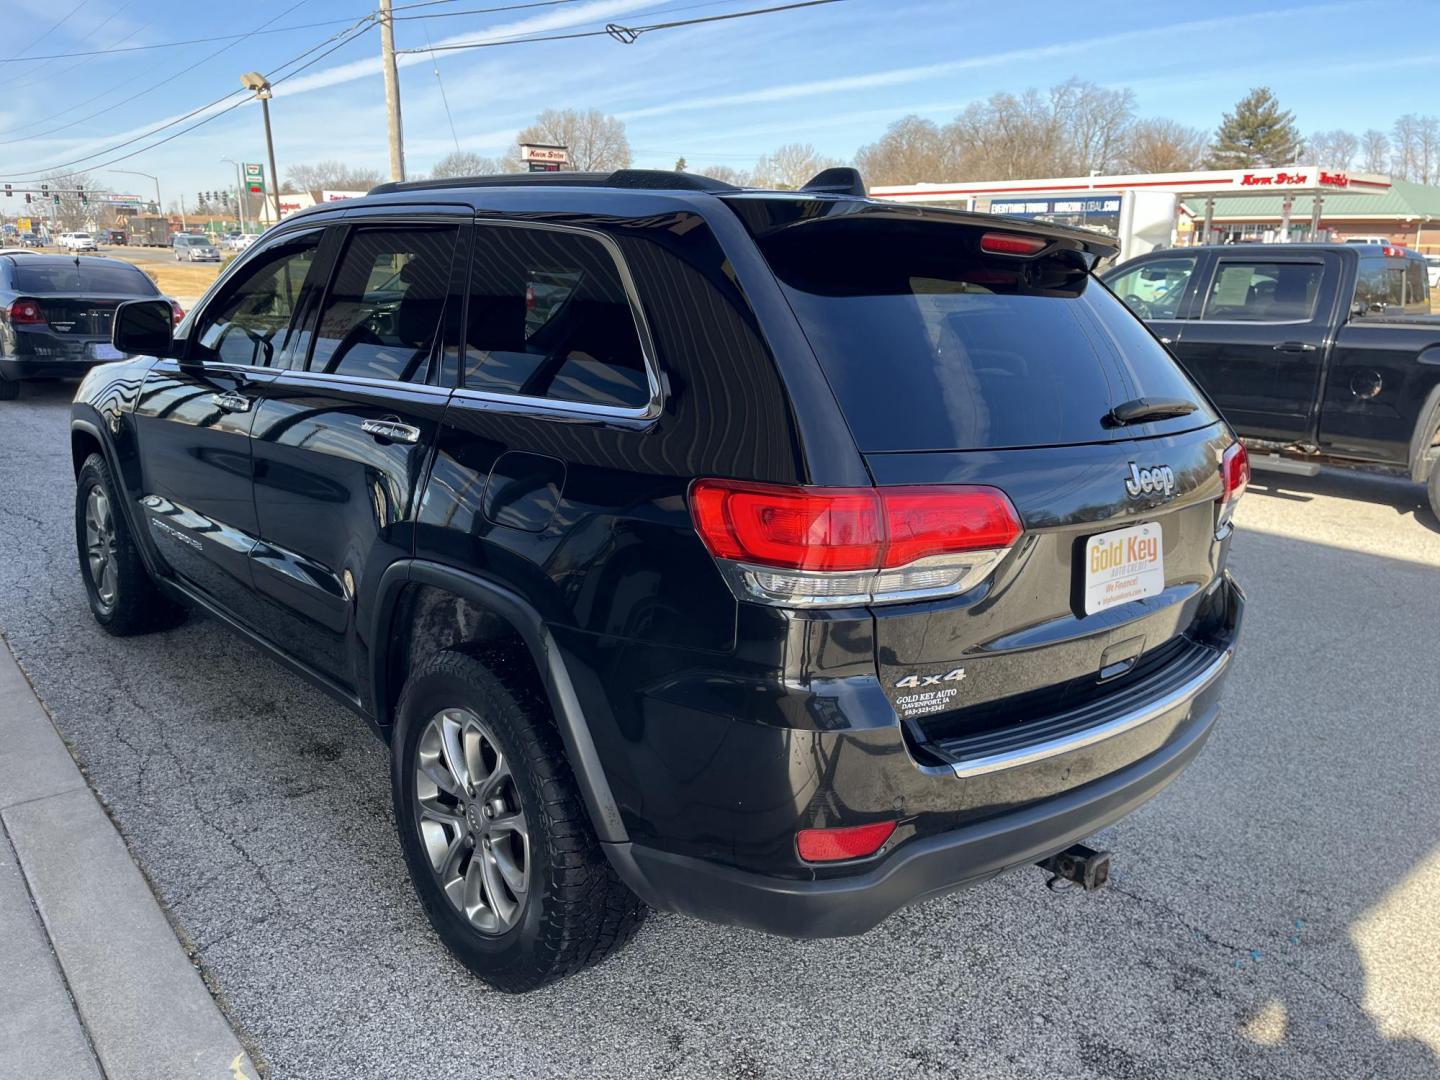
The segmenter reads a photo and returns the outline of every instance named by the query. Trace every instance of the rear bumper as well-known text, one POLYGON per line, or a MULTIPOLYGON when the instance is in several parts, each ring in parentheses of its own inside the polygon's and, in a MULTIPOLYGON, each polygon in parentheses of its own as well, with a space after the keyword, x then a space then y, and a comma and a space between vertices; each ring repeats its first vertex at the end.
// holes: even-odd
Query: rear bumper
POLYGON ((53 379, 82 377, 98 364, 108 362, 90 359, 57 359, 0 358, 0 377, 9 380, 53 379))
POLYGON ((1220 697, 1243 614, 1244 596, 1227 575, 1228 637, 1212 666, 1185 682, 1183 690, 1107 718, 1087 737, 1075 736, 1004 764, 989 762, 976 776, 947 768, 926 779, 948 785, 983 783, 993 792, 1045 794, 1000 812, 938 832, 915 834, 837 876, 802 878, 771 875, 635 842, 604 845, 615 867, 627 884, 652 907, 790 937, 811 938, 863 934, 903 906, 952 891, 1049 856, 1129 814, 1172 782, 1198 754, 1218 718, 1220 697), (1102 761, 1116 764, 1079 786, 1056 791, 1047 784, 1054 776, 1093 769, 1102 761))
POLYGON ((1003 871, 1042 860, 1125 816, 1161 791, 1191 763, 1205 742, 1219 713, 1213 702, 1189 717, 1181 735, 1147 758, 1081 788, 971 826, 904 844, 872 870, 848 877, 806 881, 769 877, 692 857, 676 855, 635 844, 605 845, 622 878, 652 907, 798 939, 864 934, 901 907, 982 881, 1003 871))

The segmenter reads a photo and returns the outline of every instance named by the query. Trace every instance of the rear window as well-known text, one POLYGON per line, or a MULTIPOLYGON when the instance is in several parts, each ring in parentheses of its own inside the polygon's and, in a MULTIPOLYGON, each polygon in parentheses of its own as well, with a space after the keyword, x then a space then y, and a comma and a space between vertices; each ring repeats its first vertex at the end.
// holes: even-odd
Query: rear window
POLYGON ((17 259, 13 272, 16 291, 26 293, 92 293, 147 296, 159 295, 152 281, 141 271, 127 266, 97 265, 89 262, 42 265, 23 263, 17 259))
POLYGON ((1204 426, 1216 418, 1203 399, 1147 329, 1102 285, 1083 274, 1030 276, 1023 260, 975 256, 975 230, 964 226, 856 220, 795 226, 759 240, 817 354, 861 449, 867 452, 1031 447, 1114 440, 1204 426), (1113 406, 1138 397, 1192 399, 1200 407, 1187 417, 1119 428, 1106 425, 1105 418, 1113 406))

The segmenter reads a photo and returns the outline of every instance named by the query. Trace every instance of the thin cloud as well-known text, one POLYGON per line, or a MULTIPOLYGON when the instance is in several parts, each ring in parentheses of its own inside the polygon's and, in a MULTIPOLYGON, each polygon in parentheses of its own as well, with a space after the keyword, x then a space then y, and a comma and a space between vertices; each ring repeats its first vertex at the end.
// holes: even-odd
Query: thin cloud
POLYGON ((1097 49, 1131 44, 1157 37, 1173 38, 1177 35, 1200 34, 1236 29, 1261 20, 1306 16, 1355 8, 1353 3, 1329 3, 1300 8, 1256 12, 1114 33, 1090 38, 938 63, 893 69, 885 71, 781 85, 738 93, 681 100, 620 113, 620 118, 627 121, 724 106, 771 103, 844 91, 866 90, 919 82, 968 70, 1039 61, 1097 49))

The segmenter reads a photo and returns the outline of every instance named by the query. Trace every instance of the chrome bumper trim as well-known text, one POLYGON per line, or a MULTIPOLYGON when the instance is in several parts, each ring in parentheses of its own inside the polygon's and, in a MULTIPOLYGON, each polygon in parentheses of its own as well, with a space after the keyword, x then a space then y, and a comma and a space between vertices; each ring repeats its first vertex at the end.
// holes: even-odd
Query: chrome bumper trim
POLYGON ((1234 655, 1233 646, 1226 649, 1205 669, 1181 686, 1141 708, 1122 715, 1110 721, 1025 747, 953 763, 950 767, 957 778, 968 778, 1031 765, 1093 745, 1133 730, 1191 702, 1223 674, 1234 655))

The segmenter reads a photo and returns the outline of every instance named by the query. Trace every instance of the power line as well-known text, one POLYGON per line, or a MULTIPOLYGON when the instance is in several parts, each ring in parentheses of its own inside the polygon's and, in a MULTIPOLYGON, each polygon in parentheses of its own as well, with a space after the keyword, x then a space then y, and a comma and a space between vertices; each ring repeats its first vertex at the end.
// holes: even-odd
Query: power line
MULTIPOLYGON (((42 175, 68 169, 127 147, 178 125, 239 95, 238 100, 191 125, 154 143, 100 164, 88 165, 89 169, 102 169, 164 144, 247 103, 252 99, 248 90, 239 89, 198 107, 185 114, 122 142, 93 153, 60 164, 29 170, 32 178, 43 178, 42 175)), ((330 37, 288 61, 279 65, 265 76, 273 84, 278 84, 321 61, 340 48, 361 36, 374 26, 374 16, 367 15, 348 29, 330 37), (336 44, 295 69, 277 77, 277 73, 324 48, 332 42, 336 44)))
MULTIPOLYGON (((82 41, 94 41, 103 28, 134 6, 135 0, 130 1, 115 9, 98 24, 82 35, 82 41)), ((13 92, 65 74, 83 65, 83 60, 61 69, 52 75, 41 75, 16 83, 9 83, 7 89, 13 92)), ((141 23, 114 44, 120 44, 130 39, 147 27, 149 23, 141 23)))
POLYGON ((234 41, 229 42, 189 66, 179 70, 143 90, 85 116, 46 131, 30 134, 18 139, 0 140, 1 145, 47 137, 80 125, 136 100, 206 64, 223 53, 251 37, 264 32, 263 28, 303 6, 308 0, 299 0, 289 8, 261 24, 256 29, 234 41))
MULTIPOLYGON (((533 0, 531 2, 512 4, 506 6, 395 16, 396 21, 453 17, 494 13, 515 10, 555 6, 578 2, 578 0, 533 0)), ((399 6, 392 10, 401 10, 412 7, 426 7, 441 3, 461 2, 458 0, 426 0, 425 3, 399 6)))
POLYGON ((629 27, 611 22, 604 29, 473 42, 436 47, 432 49, 416 48, 397 50, 400 54, 446 51, 456 51, 552 41, 608 36, 624 44, 631 44, 645 33, 707 23, 711 23, 837 3, 844 0, 802 0, 798 2, 718 15, 629 27))
MULTIPOLYGON (((24 62, 89 57, 173 48, 190 45, 211 44, 222 41, 238 41, 253 36, 256 32, 249 34, 215 35, 199 38, 141 45, 31 56, 0 57, 0 63, 24 62)), ((353 24, 354 19, 341 18, 274 28, 258 32, 266 34, 279 34, 301 30, 353 24)), ((530 2, 515 3, 483 9, 487 13, 493 13, 566 3, 578 2, 578 0, 530 0, 530 2)), ((431 3, 459 2, 457 0, 430 0, 431 3)), ((420 16, 407 16, 404 18, 415 18, 420 16)))
MULTIPOLYGON (((24 49, 20 50, 21 54, 27 52, 53 33, 89 3, 89 0, 81 0, 78 4, 48 29, 30 42, 24 49)), ((43 59, 41 58, 25 58, 29 59, 43 59)))

